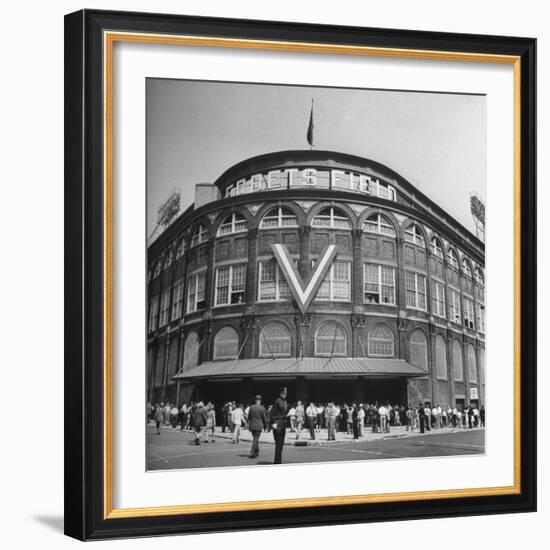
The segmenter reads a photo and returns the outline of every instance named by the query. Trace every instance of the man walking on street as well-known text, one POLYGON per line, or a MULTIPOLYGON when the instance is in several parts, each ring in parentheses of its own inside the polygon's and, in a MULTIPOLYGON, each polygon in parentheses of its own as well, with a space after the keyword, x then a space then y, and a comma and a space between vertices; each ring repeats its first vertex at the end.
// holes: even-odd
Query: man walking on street
POLYGON ((325 410, 326 419, 327 423, 328 440, 336 440, 336 419, 339 412, 333 402, 330 402, 328 406, 325 410))
POLYGON ((425 433, 425 424, 426 418, 424 405, 421 403, 419 403, 418 412, 419 421, 420 433, 425 433))
POLYGON ((253 436, 253 440, 249 458, 256 458, 259 454, 259 439, 262 432, 267 425, 267 414, 265 408, 261 405, 262 397, 261 395, 255 395, 255 403, 249 407, 248 420, 249 429, 253 436))
POLYGON ((231 415, 232 422, 233 426, 233 431, 232 444, 238 444, 240 440, 240 435, 241 429, 245 423, 245 414, 243 410, 243 405, 239 404, 236 408, 232 410, 231 415))
POLYGON ((207 418, 207 411, 204 406, 203 402, 199 402, 197 405, 193 414, 194 419, 195 439, 195 445, 200 445, 200 437, 202 433, 204 441, 207 444, 207 434, 206 430, 207 418))
POLYGON ((308 427, 310 432, 310 439, 315 441, 315 436, 316 414, 316 408, 315 403, 311 402, 306 411, 308 427))
POLYGON ((274 464, 281 464, 282 458, 282 453, 286 431, 286 421, 288 409, 287 399, 287 388, 282 386, 279 397, 275 402, 270 413, 275 444, 275 451, 274 464))

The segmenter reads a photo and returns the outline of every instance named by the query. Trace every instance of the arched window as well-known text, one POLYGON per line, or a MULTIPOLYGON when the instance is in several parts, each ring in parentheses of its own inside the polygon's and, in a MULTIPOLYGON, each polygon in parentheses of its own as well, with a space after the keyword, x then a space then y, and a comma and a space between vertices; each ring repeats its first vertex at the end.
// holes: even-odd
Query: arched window
POLYGON ((184 255, 185 251, 185 240, 183 239, 181 239, 178 244, 176 252, 176 260, 180 258, 184 255))
POLYGON ((472 270, 469 262, 465 259, 462 260, 462 265, 463 275, 470 279, 472 278, 472 270))
POLYGON ((410 363, 426 371, 428 370, 428 359, 427 340, 423 330, 417 329, 411 334, 410 341, 410 363))
POLYGON ((454 380, 459 382, 463 381, 463 368, 462 349, 460 343, 455 339, 452 344, 452 363, 454 380))
POLYGON ((260 357, 289 357, 291 353, 291 338, 290 333, 287 327, 281 323, 275 322, 276 323, 271 323, 262 328, 259 340, 259 353, 260 357))
POLYGON ((338 208, 328 207, 319 211, 317 215, 314 216, 311 225, 314 227, 320 227, 340 229, 351 229, 351 224, 346 214, 338 208))
POLYGON ((214 360, 221 359, 235 359, 238 353, 239 341, 238 334, 234 328, 227 326, 218 331, 214 339, 214 349, 213 358, 214 360))
POLYGON ((345 332, 341 326, 333 322, 329 322, 322 325, 317 329, 314 340, 314 352, 316 356, 347 356, 347 340, 345 332))
POLYGON ((191 243, 191 247, 193 247, 206 241, 207 240, 207 236, 208 230, 201 224, 199 224, 195 230, 192 237, 191 243))
POLYGON ((182 371, 186 371, 193 368, 198 365, 199 357, 199 341, 198 334, 193 331, 185 339, 183 355, 182 371))
POLYGON ((286 207, 274 207, 267 212, 262 219, 260 225, 260 229, 279 227, 297 227, 297 218, 294 212, 290 209, 286 207))
POLYGON ((447 355, 446 344, 444 339, 439 333, 436 337, 435 346, 435 354, 436 374, 438 379, 447 380, 447 355))
POLYGON ((168 269, 172 264, 173 262, 173 253, 172 249, 169 249, 166 255, 166 257, 164 263, 164 270, 168 269))
POLYGON ((469 381, 473 383, 477 383, 477 370, 475 350, 473 344, 468 344, 467 349, 468 373, 469 381))
POLYGON ((234 233, 242 232, 247 231, 248 225, 246 218, 242 214, 234 213, 229 215, 223 220, 218 229, 217 236, 222 236, 234 233))
POLYGON ((443 254, 443 249, 440 242, 437 238, 433 237, 431 240, 430 246, 431 250, 434 255, 435 256, 441 259, 443 259, 444 255, 443 254))
POLYGON ((162 267, 161 260, 157 261, 154 268, 153 277, 154 278, 158 277, 160 275, 162 267))
POLYGON ((478 267, 476 267, 475 272, 475 280, 478 285, 482 287, 484 286, 484 278, 482 270, 478 267))
POLYGON ((393 226, 385 216, 379 214, 375 214, 370 216, 364 221, 363 226, 363 231, 371 233, 375 233, 392 237, 396 237, 395 230, 393 226))
POLYGON ((447 255, 448 261, 451 266, 457 269, 458 269, 458 258, 456 253, 453 248, 449 248, 447 255))
POLYGON ((425 246, 425 241, 422 232, 417 224, 412 224, 405 230, 404 234, 405 240, 414 244, 418 246, 425 246))
POLYGON ((387 357, 394 357, 394 337, 392 332, 388 326, 381 324, 374 326, 369 332, 367 338, 368 340, 368 356, 387 357))

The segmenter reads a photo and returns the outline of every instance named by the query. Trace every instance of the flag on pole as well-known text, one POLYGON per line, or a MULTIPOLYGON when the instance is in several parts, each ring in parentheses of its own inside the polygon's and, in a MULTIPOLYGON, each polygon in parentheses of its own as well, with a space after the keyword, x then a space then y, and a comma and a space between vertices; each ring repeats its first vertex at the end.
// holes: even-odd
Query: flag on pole
POLYGON ((313 98, 312 101, 310 114, 310 118, 308 127, 307 132, 307 138, 308 144, 312 147, 314 146, 313 141, 313 132, 314 128, 313 115, 313 98))

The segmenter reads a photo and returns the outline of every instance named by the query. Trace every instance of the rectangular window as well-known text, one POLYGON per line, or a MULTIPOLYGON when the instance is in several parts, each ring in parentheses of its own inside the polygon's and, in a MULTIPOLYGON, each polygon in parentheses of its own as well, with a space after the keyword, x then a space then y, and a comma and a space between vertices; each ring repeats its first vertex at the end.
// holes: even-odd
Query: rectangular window
POLYGON ((188 292, 187 313, 194 312, 205 308, 205 271, 191 275, 188 280, 188 292))
POLYGON ((221 267, 217 268, 216 273, 216 285, 215 306, 244 303, 245 299, 246 264, 240 264, 221 267))
POLYGON ((151 300, 150 304, 149 315, 149 332, 156 330, 158 321, 158 297, 156 297, 151 300))
POLYGON ((472 299, 464 297, 464 326, 473 330, 474 326, 474 304, 472 299))
POLYGON ((406 290, 406 303, 407 307, 413 308, 421 310, 426 310, 426 277, 423 275, 407 271, 405 274, 406 290))
POLYGON ((364 303, 378 303, 382 304, 395 305, 395 268, 369 263, 364 263, 364 303))
POLYGON ((184 284, 182 280, 174 287, 172 305, 172 320, 179 319, 182 315, 183 311, 184 291, 184 284))
POLYGON ((445 289, 443 284, 433 281, 432 304, 432 314, 445 318, 445 289))
POLYGON ((281 301, 290 299, 290 290, 284 276, 275 259, 259 262, 259 274, 258 297, 258 301, 281 301))
POLYGON ((315 299, 321 301, 351 301, 351 262, 345 261, 335 261, 331 266, 318 289, 315 299))
POLYGON ((460 295, 458 292, 452 289, 449 289, 449 319, 454 322, 461 324, 461 316, 460 295))
POLYGON ((161 301, 160 322, 159 326, 164 326, 168 323, 169 319, 170 299, 170 289, 168 289, 163 292, 161 301))
POLYGON ((484 304, 476 303, 476 324, 478 331, 484 333, 485 331, 485 308, 484 304))

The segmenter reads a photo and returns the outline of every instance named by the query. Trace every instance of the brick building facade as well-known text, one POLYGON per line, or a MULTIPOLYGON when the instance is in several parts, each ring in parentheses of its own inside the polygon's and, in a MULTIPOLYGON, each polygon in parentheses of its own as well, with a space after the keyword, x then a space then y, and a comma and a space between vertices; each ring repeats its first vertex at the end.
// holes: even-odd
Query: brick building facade
POLYGON ((423 401, 443 405, 483 404, 485 397, 484 244, 400 175, 377 162, 346 154, 314 150, 277 152, 248 159, 228 169, 213 185, 197 185, 194 205, 184 211, 149 247, 147 384, 148 400, 178 402, 198 397, 219 403, 228 399, 248 400, 258 391, 271 400, 282 382, 289 387, 289 399, 416 403, 423 401), (327 245, 336 244, 337 254, 306 312, 298 309, 286 279, 272 252, 271 244, 284 244, 303 280, 307 280, 327 245))

